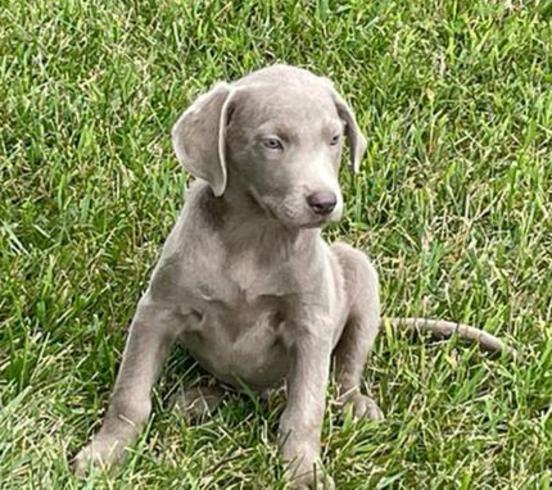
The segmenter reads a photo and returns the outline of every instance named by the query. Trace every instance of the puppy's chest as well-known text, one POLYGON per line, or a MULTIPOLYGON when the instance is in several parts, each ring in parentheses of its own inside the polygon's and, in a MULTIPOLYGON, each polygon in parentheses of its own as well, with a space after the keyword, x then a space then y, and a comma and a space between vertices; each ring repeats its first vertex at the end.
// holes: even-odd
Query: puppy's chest
POLYGON ((284 264, 278 264, 261 261, 254 253, 245 251, 239 257, 227 258, 211 263, 209 267, 204 269, 205 273, 199 275, 196 290, 197 296, 208 303, 217 303, 231 310, 236 310, 257 312, 266 308, 271 308, 293 294, 293 287, 294 281, 288 272, 288 267, 284 264))
POLYGON ((218 270, 211 268, 199 277, 193 289, 194 303, 198 322, 184 334, 184 341, 190 352, 203 367, 225 381, 232 383, 235 376, 251 386, 263 387, 270 386, 284 375, 287 364, 288 336, 289 288, 281 282, 281 278, 262 268, 253 268, 251 263, 247 262, 247 257, 243 257, 218 270))

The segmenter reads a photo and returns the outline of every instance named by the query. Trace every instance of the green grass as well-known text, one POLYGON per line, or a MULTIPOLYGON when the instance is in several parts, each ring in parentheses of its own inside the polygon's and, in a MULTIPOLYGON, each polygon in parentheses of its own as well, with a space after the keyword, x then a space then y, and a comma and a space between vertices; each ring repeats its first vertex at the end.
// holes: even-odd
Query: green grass
POLYGON ((72 477, 66 461, 94 431, 105 409, 124 343, 125 330, 161 246, 179 210, 186 180, 171 151, 169 133, 174 120, 192 99, 218 79, 231 79, 278 60, 300 65, 332 77, 355 108, 370 145, 359 178, 342 175, 348 210, 343 222, 325 232, 329 239, 340 237, 368 251, 380 273, 385 314, 435 316, 467 321, 506 338, 523 353, 520 363, 490 357, 469 346, 382 332, 365 375, 388 418, 383 424, 342 420, 330 403, 323 433, 324 459, 340 489, 375 488, 550 488, 552 459, 552 80, 552 3, 478 0, 266 2, 180 1, 143 2, 25 1, 0 1, 0 488, 284 488, 273 434, 284 402, 279 397, 267 405, 247 398, 229 400, 216 416, 199 426, 190 427, 166 406, 175 387, 193 382, 200 371, 182 352, 174 352, 155 393, 155 415, 126 466, 113 474, 96 473, 85 483, 72 477))

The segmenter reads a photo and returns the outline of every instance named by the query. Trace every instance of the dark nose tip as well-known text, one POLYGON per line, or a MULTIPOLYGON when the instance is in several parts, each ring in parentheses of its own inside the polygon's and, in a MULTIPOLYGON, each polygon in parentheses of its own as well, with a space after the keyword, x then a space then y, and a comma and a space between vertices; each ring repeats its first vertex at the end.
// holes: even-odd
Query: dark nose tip
POLYGON ((307 197, 307 201, 309 205, 316 214, 322 215, 326 215, 332 212, 336 205, 337 201, 336 195, 332 192, 324 191, 320 191, 312 194, 307 197))

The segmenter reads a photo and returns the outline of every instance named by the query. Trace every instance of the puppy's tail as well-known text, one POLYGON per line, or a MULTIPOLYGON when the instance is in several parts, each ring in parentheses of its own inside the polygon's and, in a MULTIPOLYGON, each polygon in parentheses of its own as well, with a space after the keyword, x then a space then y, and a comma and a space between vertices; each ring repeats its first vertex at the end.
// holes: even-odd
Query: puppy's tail
POLYGON ((410 330, 416 330, 427 331, 436 337, 443 338, 451 337, 455 334, 461 338, 478 343, 484 349, 490 351, 507 354, 511 356, 515 359, 518 353, 498 338, 480 329, 462 323, 442 320, 421 318, 412 317, 414 318, 393 318, 385 319, 395 328, 406 328, 410 330))

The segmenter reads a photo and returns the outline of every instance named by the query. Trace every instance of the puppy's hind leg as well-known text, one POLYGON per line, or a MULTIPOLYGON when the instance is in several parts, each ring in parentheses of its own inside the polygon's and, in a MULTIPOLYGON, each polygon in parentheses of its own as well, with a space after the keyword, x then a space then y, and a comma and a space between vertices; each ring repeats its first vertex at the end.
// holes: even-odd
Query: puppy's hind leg
POLYGON ((352 405, 353 414, 356 418, 365 417, 375 420, 380 420, 384 418, 383 414, 373 398, 361 393, 360 386, 362 379, 363 371, 369 352, 373 345, 380 326, 380 305, 377 273, 367 257, 361 252, 349 246, 342 244, 335 244, 332 249, 338 257, 344 271, 346 292, 350 303, 349 314, 342 334, 334 351, 336 372, 336 378, 339 397, 339 402, 345 405, 352 405))
POLYGON ((207 416, 213 413, 225 398, 226 392, 222 387, 217 385, 213 386, 201 385, 178 392, 174 399, 174 405, 182 415, 188 422, 193 422, 202 420, 207 416))

